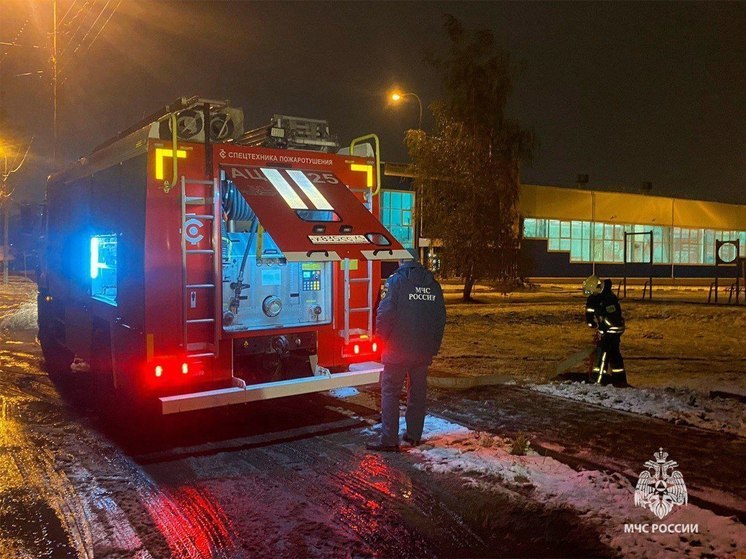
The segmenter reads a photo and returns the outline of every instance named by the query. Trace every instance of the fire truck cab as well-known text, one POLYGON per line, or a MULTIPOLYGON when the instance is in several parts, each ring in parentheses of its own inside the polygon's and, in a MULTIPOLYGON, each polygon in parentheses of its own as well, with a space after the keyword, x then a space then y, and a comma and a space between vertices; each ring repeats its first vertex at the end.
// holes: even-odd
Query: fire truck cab
POLYGON ((118 135, 47 181, 45 245, 39 279, 39 338, 49 373, 73 376, 84 369, 110 378, 118 394, 138 400, 157 401, 163 414, 167 414, 377 382, 382 367, 377 361, 381 348, 374 332, 374 314, 380 286, 380 261, 411 258, 409 254, 378 221, 378 160, 370 154, 359 156, 340 153, 324 122, 275 116, 271 125, 244 133, 242 112, 224 102, 184 97, 118 135))

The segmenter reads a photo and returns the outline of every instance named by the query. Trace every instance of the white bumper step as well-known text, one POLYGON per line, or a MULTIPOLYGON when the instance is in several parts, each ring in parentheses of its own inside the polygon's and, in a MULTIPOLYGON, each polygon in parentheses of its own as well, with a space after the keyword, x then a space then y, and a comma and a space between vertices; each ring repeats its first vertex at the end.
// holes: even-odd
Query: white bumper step
POLYGON ((332 374, 328 376, 307 377, 246 386, 241 379, 235 379, 237 386, 221 389, 164 397, 160 398, 162 414, 170 414, 283 397, 323 391, 332 389, 378 383, 380 374, 384 365, 374 362, 366 362, 350 365, 350 372, 332 374))

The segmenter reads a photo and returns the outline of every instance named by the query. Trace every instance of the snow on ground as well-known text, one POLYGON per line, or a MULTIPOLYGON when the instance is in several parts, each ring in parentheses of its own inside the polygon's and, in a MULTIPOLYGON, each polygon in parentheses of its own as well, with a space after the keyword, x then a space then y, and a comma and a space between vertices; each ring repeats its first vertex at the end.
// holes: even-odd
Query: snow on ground
POLYGON ((666 420, 674 423, 694 426, 706 429, 731 433, 746 438, 746 405, 736 399, 722 398, 712 398, 702 393, 687 388, 620 388, 573 382, 534 385, 529 388, 543 393, 666 420))
POLYGON ((597 529, 602 542, 628 557, 734 557, 746 547, 746 528, 735 519, 719 516, 710 511, 690 504, 677 508, 661 521, 648 510, 634 506, 634 488, 624 476, 596 471, 577 471, 552 458, 541 456, 530 450, 524 457, 510 454, 511 442, 500 437, 475 432, 456 424, 428 416, 425 427, 426 444, 409 451, 423 460, 417 467, 426 471, 461 474, 467 483, 484 490, 498 490, 504 487, 529 494, 549 507, 570 507, 578 511, 582 518, 597 529), (670 525, 675 524, 698 524, 698 534, 658 533, 625 533, 624 524, 670 525))
POLYGON ((329 390, 329 394, 333 397, 341 399, 347 399, 356 396, 360 393, 356 388, 352 387, 343 387, 329 390))
MULTIPOLYGON (((422 441, 426 442, 432 439, 448 435, 456 436, 459 435, 467 435, 471 433, 469 429, 465 427, 435 416, 427 415, 425 420, 422 437, 422 441)), ((366 435, 380 434, 381 423, 376 424, 363 430, 362 433, 366 435)), ((403 434, 405 430, 406 424, 404 417, 400 417, 399 426, 400 433, 403 434)))
POLYGON ((37 325, 37 306, 36 301, 29 301, 21 304, 19 308, 0 317, 0 331, 11 331, 15 332, 36 329, 37 325))
POLYGON ((6 332, 10 331, 17 332, 37 329, 36 286, 33 282, 19 278, 11 278, 10 283, 6 285, 0 285, 0 332, 6 332))

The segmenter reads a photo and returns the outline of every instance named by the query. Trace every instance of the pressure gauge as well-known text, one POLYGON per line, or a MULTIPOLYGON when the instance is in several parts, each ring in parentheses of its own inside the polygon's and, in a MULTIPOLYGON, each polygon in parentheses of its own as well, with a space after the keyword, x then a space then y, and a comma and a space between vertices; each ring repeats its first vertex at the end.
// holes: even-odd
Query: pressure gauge
POLYGON ((282 301, 279 297, 273 295, 265 298, 262 304, 262 308, 264 313, 267 317, 275 317, 279 315, 281 311, 283 306, 282 301))

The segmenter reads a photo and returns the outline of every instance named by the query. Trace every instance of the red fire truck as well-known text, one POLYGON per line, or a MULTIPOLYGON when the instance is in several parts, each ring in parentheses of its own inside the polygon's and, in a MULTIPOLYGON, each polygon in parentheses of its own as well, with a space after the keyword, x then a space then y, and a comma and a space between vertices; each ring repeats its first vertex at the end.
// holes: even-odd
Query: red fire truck
POLYGON ((294 120, 284 128, 279 117, 268 127, 242 133, 242 113, 224 102, 184 97, 96 148, 93 153, 50 178, 47 186, 46 243, 39 279, 39 338, 49 373, 74 376, 84 369, 110 378, 118 394, 141 401, 158 401, 163 414, 167 414, 377 382, 381 367, 376 360, 382 350, 374 334, 374 313, 380 285, 380 261, 410 257, 377 218, 377 159, 330 152, 334 145, 321 121, 294 120))

